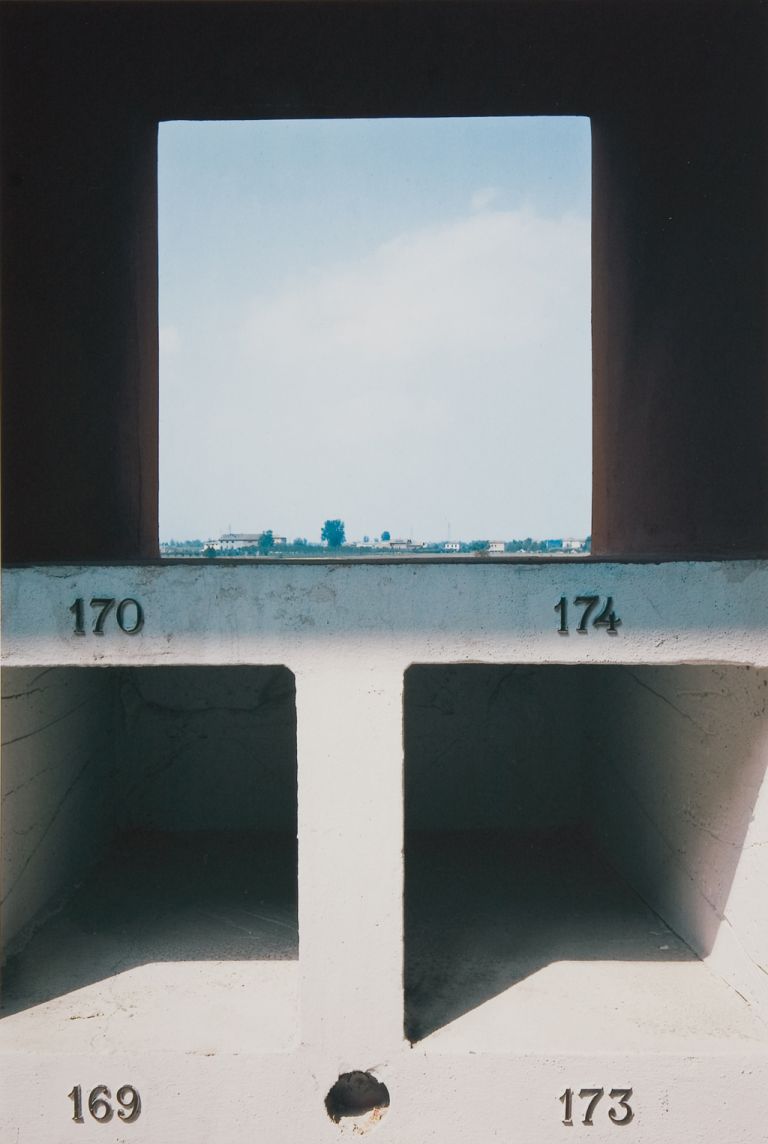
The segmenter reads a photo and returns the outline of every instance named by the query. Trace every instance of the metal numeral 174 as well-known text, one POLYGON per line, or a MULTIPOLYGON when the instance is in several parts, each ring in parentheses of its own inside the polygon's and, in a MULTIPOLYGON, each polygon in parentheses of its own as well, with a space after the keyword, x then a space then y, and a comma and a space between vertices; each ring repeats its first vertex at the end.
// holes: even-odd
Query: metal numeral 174
MULTIPOLYGON (((592 626, 598 628, 603 627, 609 635, 616 635, 618 626, 622 621, 615 613, 612 596, 608 596, 604 606, 592 621, 592 626)), ((593 613, 600 603, 601 597, 597 595, 576 596, 573 601, 574 606, 583 608, 576 630, 578 634, 587 634, 589 621, 593 613)), ((565 635, 569 634, 568 617, 568 598, 563 595, 553 609, 560 614, 560 625, 558 629, 559 634, 565 635)))

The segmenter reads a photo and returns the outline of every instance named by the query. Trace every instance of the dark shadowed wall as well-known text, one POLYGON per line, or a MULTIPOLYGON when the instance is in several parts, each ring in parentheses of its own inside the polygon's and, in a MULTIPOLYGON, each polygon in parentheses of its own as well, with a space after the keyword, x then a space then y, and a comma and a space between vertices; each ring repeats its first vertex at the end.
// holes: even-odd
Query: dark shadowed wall
POLYGON ((419 0, 148 2, 30 3, 2 4, 2 193, 3 543, 6 562, 136 560, 157 556, 157 311, 156 124, 164 118, 581 114, 593 117, 593 323, 594 407, 593 552, 622 558, 750 556, 768 553, 768 386, 766 382, 766 7, 757 0, 709 2, 638 0, 419 0))

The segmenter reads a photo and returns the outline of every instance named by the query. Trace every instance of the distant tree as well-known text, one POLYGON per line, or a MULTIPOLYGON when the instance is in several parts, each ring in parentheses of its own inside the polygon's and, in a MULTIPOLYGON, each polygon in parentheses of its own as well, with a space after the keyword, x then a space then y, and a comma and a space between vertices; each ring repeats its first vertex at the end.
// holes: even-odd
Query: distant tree
POLYGON ((489 549, 489 540, 476 540, 471 542, 468 547, 469 551, 481 553, 489 549))
POLYGON ((216 549, 211 545, 206 545, 203 551, 203 555, 205 558, 212 559, 216 558, 217 554, 216 549))
POLYGON ((364 535, 363 540, 364 543, 368 543, 370 538, 369 537, 368 535, 364 535))
POLYGON ((386 530, 381 533, 381 541, 390 541, 391 536, 389 531, 386 530))
POLYGON ((343 521, 339 519, 325 520, 321 533, 321 539, 326 542, 329 548, 338 548, 344 543, 345 537, 345 526, 343 521))
POLYGON ((307 546, 308 542, 306 538, 296 537, 293 542, 294 547, 300 547, 307 546))
POLYGON ((260 534, 258 545, 260 553, 265 554, 271 550, 274 546, 274 536, 272 530, 266 530, 260 534))
POLYGON ((583 546, 583 551, 587 552, 591 552, 591 534, 585 540, 583 546))

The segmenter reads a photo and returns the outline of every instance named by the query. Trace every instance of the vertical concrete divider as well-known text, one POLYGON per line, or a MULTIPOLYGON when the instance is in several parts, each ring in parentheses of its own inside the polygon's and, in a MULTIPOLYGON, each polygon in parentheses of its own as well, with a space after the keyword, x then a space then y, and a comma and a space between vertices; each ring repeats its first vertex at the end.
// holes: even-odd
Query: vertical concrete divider
POLYGON ((402 789, 403 757, 402 724, 403 666, 378 655, 366 654, 365 644, 358 644, 353 651, 335 650, 296 667, 298 771, 299 923, 301 990, 301 1040, 307 1047, 327 1053, 341 1069, 368 1069, 401 1046, 403 1039, 402 992, 402 789))

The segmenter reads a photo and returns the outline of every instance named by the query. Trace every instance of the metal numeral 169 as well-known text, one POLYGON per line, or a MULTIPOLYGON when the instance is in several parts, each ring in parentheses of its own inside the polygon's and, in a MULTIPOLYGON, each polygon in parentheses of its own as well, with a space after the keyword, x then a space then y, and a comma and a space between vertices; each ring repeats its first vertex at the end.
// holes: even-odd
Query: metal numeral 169
MULTIPOLYGON (((113 1119, 114 1111, 110 1089, 105 1085, 98 1085, 91 1090, 88 1096, 87 1107, 90 1116, 99 1123, 107 1123, 113 1119)), ((117 1111, 118 1118, 127 1124, 137 1120, 141 1112, 141 1100, 138 1091, 131 1085, 126 1084, 120 1087, 115 1094, 115 1099, 119 1107, 117 1111)), ((75 1085, 67 1097, 73 1101, 74 1110, 72 1118, 75 1123, 84 1123, 82 1090, 80 1085, 75 1085)))

